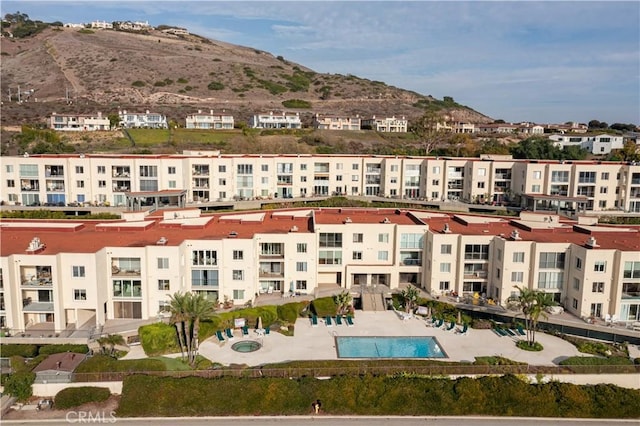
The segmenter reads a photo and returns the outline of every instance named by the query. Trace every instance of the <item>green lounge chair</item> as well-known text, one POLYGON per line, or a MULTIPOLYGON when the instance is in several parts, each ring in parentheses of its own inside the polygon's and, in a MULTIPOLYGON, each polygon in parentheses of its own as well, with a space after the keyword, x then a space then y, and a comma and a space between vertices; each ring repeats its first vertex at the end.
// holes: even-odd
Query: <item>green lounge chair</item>
POLYGON ((336 316, 335 320, 337 326, 343 325, 342 320, 341 316, 337 315, 339 316, 336 316))
POLYGON ((512 336, 516 336, 516 333, 512 330, 508 328, 505 328, 504 330, 507 334, 508 335, 514 337, 512 336))
POLYGON ((224 337, 221 330, 217 330, 216 333, 216 335, 219 341, 221 342, 225 341, 224 337))
POLYGON ((225 329, 225 333, 228 339, 230 340, 234 339, 235 335, 234 337, 232 330, 230 328, 226 328, 228 329, 225 329))
POLYGON ((325 318, 325 322, 327 327, 331 327, 333 326, 332 317, 330 316, 326 316, 325 318))
POLYGON ((243 336, 247 336, 249 335, 248 326, 243 326, 242 328, 242 332, 243 336))
POLYGON ((269 335, 270 333, 270 328, 268 327, 266 328, 265 329, 265 335, 269 335))
POLYGON ((495 326, 493 329, 493 331, 501 337, 502 337, 506 336, 506 332, 500 327, 499 326, 495 326))
POLYGON ((517 329, 518 334, 522 336, 526 335, 526 333, 523 329, 522 325, 518 324, 516 329, 517 329))
POLYGON ((439 328, 443 325, 444 321, 443 319, 438 319, 435 324, 434 326, 435 328, 439 328))
POLYGON ((456 333, 462 335, 466 335, 468 331, 468 324, 466 323, 464 323, 462 329, 457 330, 456 333))
POLYGON ((316 327, 318 324, 318 319, 316 315, 312 315, 311 321, 312 327, 316 327))
POLYGON ((445 330, 447 331, 451 331, 454 330, 456 323, 455 325, 455 321, 451 321, 449 325, 450 326, 447 326, 445 330))
POLYGON ((354 326, 354 322, 352 317, 351 316, 347 316, 346 319, 347 326, 351 327, 354 326))

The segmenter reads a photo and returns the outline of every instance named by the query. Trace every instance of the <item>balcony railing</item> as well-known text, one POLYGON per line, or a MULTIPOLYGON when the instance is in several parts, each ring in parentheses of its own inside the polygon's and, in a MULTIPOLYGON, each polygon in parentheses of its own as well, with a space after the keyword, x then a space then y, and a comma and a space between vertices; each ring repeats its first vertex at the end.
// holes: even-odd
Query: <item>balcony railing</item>
POLYGON ((141 274, 141 270, 139 269, 123 269, 118 266, 114 265, 112 267, 112 275, 123 276, 140 276, 141 274))

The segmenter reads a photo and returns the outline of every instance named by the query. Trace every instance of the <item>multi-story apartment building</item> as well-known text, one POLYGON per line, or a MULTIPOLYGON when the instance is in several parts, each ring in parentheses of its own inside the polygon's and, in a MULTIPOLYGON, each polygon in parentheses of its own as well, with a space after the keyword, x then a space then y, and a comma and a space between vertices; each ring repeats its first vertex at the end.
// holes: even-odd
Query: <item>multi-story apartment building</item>
POLYGON ((61 131, 85 131, 110 130, 110 121, 107 117, 103 117, 102 113, 98 112, 95 114, 58 114, 54 112, 51 116, 49 122, 50 129, 61 131))
POLYGON ((617 149, 622 149, 624 145, 623 136, 606 134, 592 135, 576 135, 554 134, 549 136, 549 138, 555 145, 563 148, 569 146, 577 146, 590 152, 596 155, 605 155, 611 153, 612 150, 617 149))
POLYGON ((199 109, 197 113, 191 114, 186 117, 186 129, 199 129, 230 130, 234 128, 234 119, 233 115, 224 112, 216 113, 212 110, 207 114, 202 112, 203 111, 199 109))
POLYGON ((316 114, 313 121, 313 128, 321 130, 361 130, 361 119, 358 114, 354 117, 316 114))
POLYGON ((640 165, 617 162, 520 160, 495 155, 472 158, 327 155, 221 155, 217 152, 186 152, 181 155, 133 155, 124 157, 112 155, 29 155, 17 157, 3 157, 0 172, 0 192, 3 203, 25 205, 87 203, 135 208, 156 203, 180 206, 192 204, 259 198, 285 198, 340 195, 357 196, 375 196, 436 201, 458 200, 475 203, 515 203, 534 211, 542 210, 571 215, 586 210, 640 212, 640 165))
POLYGON ((370 118, 362 119, 361 124, 362 128, 366 128, 374 130, 380 132, 407 132, 408 128, 408 120, 404 116, 396 118, 395 116, 389 117, 376 117, 375 115, 370 118))
POLYGON ((168 310, 169 296, 178 291, 195 291, 217 302, 228 300, 239 306, 267 294, 316 294, 317 289, 351 290, 357 296, 360 290, 370 288, 393 290, 409 283, 423 288, 434 296, 449 293, 465 296, 485 296, 502 305, 522 287, 548 292, 568 311, 580 317, 600 317, 632 322, 640 320, 640 226, 609 227, 586 221, 563 221, 556 215, 523 212, 519 218, 492 217, 422 211, 382 209, 331 209, 323 208, 202 215, 199 209, 174 210, 148 216, 138 213, 126 213, 123 220, 103 222, 2 220, 0 255, 0 324, 16 332, 47 327, 57 332, 102 324, 109 319, 149 319, 168 310))
POLYGON ((253 115, 250 121, 250 125, 252 128, 271 129, 302 129, 302 124, 300 118, 299 113, 287 112, 275 113, 272 111, 270 112, 253 115))
POLYGON ((152 113, 148 110, 144 113, 132 113, 125 110, 117 112, 120 118, 120 126, 126 128, 141 128, 164 129, 168 128, 168 124, 166 116, 156 113, 152 113))

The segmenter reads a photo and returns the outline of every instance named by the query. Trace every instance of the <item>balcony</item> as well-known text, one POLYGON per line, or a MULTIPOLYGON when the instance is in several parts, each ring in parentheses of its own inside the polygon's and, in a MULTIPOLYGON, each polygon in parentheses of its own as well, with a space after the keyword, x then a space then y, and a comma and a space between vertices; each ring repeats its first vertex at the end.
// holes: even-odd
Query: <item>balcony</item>
POLYGON ((64 192, 65 188, 64 181, 59 181, 47 180, 46 184, 47 192, 64 192))
POLYGON ((31 297, 23 299, 23 312, 54 312, 54 306, 53 302, 47 301, 39 301, 37 300, 33 301, 31 297))
POLYGON ((139 269, 122 269, 118 266, 116 265, 112 265, 112 275, 115 276, 140 276, 141 274, 141 270, 139 269))
POLYGON ((421 266, 422 264, 421 259, 419 259, 407 258, 400 261, 401 266, 421 266))
POLYGON ((33 277, 22 277, 21 282, 21 286, 24 287, 31 288, 52 287, 52 281, 50 277, 49 278, 39 277, 41 278, 33 277))
POLYGON ((208 289, 215 290, 219 289, 219 284, 217 280, 201 279, 193 278, 191 282, 192 287, 196 287, 200 288, 205 287, 208 289))
POLYGON ((37 180, 32 180, 25 179, 21 180, 21 190, 24 192, 39 192, 39 181, 37 180))
POLYGON ((59 177, 64 177, 64 167, 62 166, 45 166, 45 177, 54 177, 52 176, 59 177))

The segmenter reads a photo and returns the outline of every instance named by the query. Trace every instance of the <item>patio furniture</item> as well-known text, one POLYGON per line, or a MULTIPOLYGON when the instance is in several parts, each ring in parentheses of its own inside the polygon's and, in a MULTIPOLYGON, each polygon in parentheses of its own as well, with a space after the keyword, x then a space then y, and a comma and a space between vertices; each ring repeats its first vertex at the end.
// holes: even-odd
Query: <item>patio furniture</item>
POLYGON ((225 340, 221 330, 217 330, 216 333, 217 338, 219 342, 223 342, 225 340))
POLYGON ((354 326, 354 322, 352 317, 351 316, 347 316, 346 319, 347 326, 351 327, 354 326))
POLYGON ((316 315, 312 315, 311 321, 312 327, 317 327, 318 323, 318 319, 316 315))
POLYGON ((435 328, 439 328, 443 325, 444 321, 443 319, 438 319, 435 324, 434 326, 435 328))
POLYGON ((333 326, 332 317, 330 316, 326 316, 325 319, 325 323, 327 327, 331 327, 333 326))
POLYGON ((344 324, 342 322, 342 320, 341 316, 337 315, 339 316, 336 316, 336 325, 340 326, 340 325, 344 324))
POLYGON ((455 325, 455 321, 451 321, 449 325, 445 328, 445 331, 450 331, 454 330, 456 323, 455 325))
POLYGON ((225 329, 225 333, 228 339, 231 340, 235 338, 234 334, 233 336, 233 332, 230 328, 226 328, 228 329, 225 329))
POLYGON ((464 323, 462 329, 458 329, 456 332, 456 334, 462 335, 466 335, 468 331, 468 324, 466 323, 464 323))
POLYGON ((247 327, 246 325, 242 327, 242 334, 243 336, 247 336, 249 335, 248 326, 247 327))
POLYGON ((518 324, 516 327, 516 329, 519 335, 523 336, 527 334, 526 333, 523 329, 522 325, 518 324))
POLYGON ((268 327, 264 329, 265 335, 269 335, 270 333, 270 328, 268 327))

